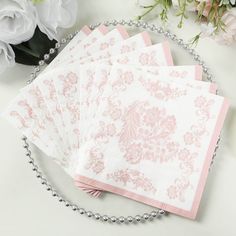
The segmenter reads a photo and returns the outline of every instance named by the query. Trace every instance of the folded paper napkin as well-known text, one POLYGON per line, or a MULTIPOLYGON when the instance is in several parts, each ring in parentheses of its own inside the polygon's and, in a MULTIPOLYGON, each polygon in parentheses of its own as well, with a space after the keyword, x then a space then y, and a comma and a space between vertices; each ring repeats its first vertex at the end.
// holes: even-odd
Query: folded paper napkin
POLYGON ((183 216, 194 219, 196 215, 212 158, 229 105, 227 99, 216 94, 216 85, 202 80, 202 68, 198 65, 174 66, 168 41, 152 45, 151 40, 147 32, 143 32, 130 37, 124 27, 119 26, 110 31, 103 25, 92 31, 85 25, 81 30, 62 51, 32 83, 21 90, 19 94, 10 104, 4 113, 5 117, 26 136, 33 143, 55 161, 74 179, 75 183, 80 189, 96 197, 104 191, 108 191, 183 216))

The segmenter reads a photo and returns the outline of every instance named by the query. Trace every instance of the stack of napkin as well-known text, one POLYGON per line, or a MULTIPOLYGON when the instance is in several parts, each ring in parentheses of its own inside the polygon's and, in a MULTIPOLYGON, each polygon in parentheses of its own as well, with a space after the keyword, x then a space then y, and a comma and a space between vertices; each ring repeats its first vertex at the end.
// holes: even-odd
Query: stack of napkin
POLYGON ((225 98, 216 94, 216 85, 202 80, 202 68, 198 65, 174 66, 168 41, 152 45, 151 39, 147 32, 143 32, 130 37, 124 27, 119 26, 110 31, 102 25, 92 31, 85 25, 81 30, 41 74, 29 85, 23 89, 7 108, 4 115, 16 127, 33 143, 59 164, 75 181, 75 185, 93 196, 99 196, 103 191, 107 191, 190 218, 195 218, 216 144, 228 109, 228 103, 225 98))

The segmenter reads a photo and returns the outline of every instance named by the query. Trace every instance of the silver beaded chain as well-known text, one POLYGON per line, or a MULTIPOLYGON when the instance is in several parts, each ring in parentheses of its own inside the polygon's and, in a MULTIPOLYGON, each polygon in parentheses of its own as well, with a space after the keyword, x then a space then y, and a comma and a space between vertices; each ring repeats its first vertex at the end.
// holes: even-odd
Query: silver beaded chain
MULTIPOLYGON (((119 224, 142 223, 156 219, 157 219, 168 213, 161 209, 154 210, 149 213, 145 213, 141 215, 129 216, 110 216, 92 212, 92 211, 84 209, 73 203, 64 198, 51 184, 44 175, 36 163, 32 155, 28 141, 26 136, 23 136, 22 139, 24 143, 23 147, 25 148, 28 160, 32 167, 32 170, 36 173, 36 177, 41 180, 41 184, 45 186, 47 191, 55 198, 65 206, 80 214, 101 222, 117 223, 119 224)), ((205 63, 196 52, 196 51, 181 39, 177 38, 177 36, 169 31, 155 25, 144 22, 139 21, 127 20, 129 21, 123 20, 117 21, 118 20, 106 21, 102 23, 98 23, 90 26, 91 31, 102 24, 109 26, 115 26, 119 24, 146 30, 156 33, 160 34, 174 42, 188 52, 193 58, 197 63, 201 65, 208 81, 213 82, 213 77, 205 63)), ((63 45, 69 42, 78 32, 77 30, 74 34, 70 34, 59 42, 55 43, 55 48, 50 48, 49 53, 44 55, 44 60, 39 61, 39 65, 34 67, 34 71, 31 75, 30 80, 27 81, 28 84, 32 82, 37 76, 41 69, 50 58, 50 55, 54 54, 56 50, 60 48, 63 45)), ((219 144, 219 138, 213 155, 212 162, 213 163, 219 144)))

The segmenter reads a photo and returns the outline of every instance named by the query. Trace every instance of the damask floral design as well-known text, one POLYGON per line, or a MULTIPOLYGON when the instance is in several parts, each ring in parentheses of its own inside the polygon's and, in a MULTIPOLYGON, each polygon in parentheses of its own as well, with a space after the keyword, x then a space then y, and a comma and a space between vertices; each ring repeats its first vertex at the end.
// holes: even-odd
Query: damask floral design
POLYGON ((136 49, 136 43, 134 42, 130 45, 123 45, 120 50, 121 54, 126 53, 128 53, 135 50, 133 49, 136 49))
MULTIPOLYGON (((191 185, 189 181, 189 177, 195 172, 199 171, 198 169, 194 169, 194 162, 197 157, 197 152, 192 153, 186 148, 178 151, 178 158, 180 162, 179 168, 182 169, 182 177, 176 179, 174 183, 167 189, 167 194, 170 199, 174 199, 178 198, 181 202, 185 201, 184 194, 191 185)), ((202 136, 208 133, 206 125, 210 117, 210 111, 211 107, 215 102, 211 99, 207 100, 204 96, 200 96, 195 99, 194 104, 196 108, 196 114, 198 118, 197 124, 191 126, 189 131, 184 134, 183 138, 186 145, 193 145, 198 149, 201 145, 202 136)))
POLYGON ((108 71, 104 69, 104 70, 101 71, 101 76, 100 81, 99 81, 97 86, 99 91, 102 92, 104 91, 104 87, 106 84, 108 80, 109 73, 108 71))
POLYGON ((190 175, 194 172, 199 171, 196 169, 194 169, 194 161, 195 161, 197 157, 197 153, 192 153, 186 148, 179 150, 178 154, 178 158, 180 161, 180 167, 185 175, 190 175))
POLYGON ((45 97, 48 99, 54 102, 55 106, 55 112, 60 115, 61 115, 61 110, 57 102, 57 99, 56 90, 54 86, 53 80, 45 80, 43 81, 44 85, 48 86, 47 87, 48 92, 49 90, 49 94, 45 97))
POLYGON ((37 106, 37 107, 41 108, 43 104, 44 106, 45 102, 41 92, 38 86, 35 86, 30 89, 29 90, 29 94, 30 94, 36 98, 37 106))
POLYGON ((139 171, 127 168, 123 170, 114 171, 116 172, 108 174, 107 175, 107 179, 111 179, 116 182, 119 182, 125 186, 129 185, 134 189, 142 189, 143 191, 152 193, 154 195, 157 191, 157 190, 153 185, 150 179, 146 178, 144 174, 139 171))
POLYGON ((21 129, 27 128, 30 126, 27 124, 27 120, 26 118, 21 116, 19 113, 20 112, 15 111, 11 111, 10 114, 10 116, 18 120, 20 124, 19 126, 18 124, 18 128, 21 129))
POLYGON ((107 143, 109 138, 114 136, 116 133, 116 128, 114 124, 113 123, 105 124, 106 123, 101 121, 99 124, 99 126, 98 131, 97 131, 95 136, 94 137, 95 141, 98 143, 107 143))
POLYGON ((177 178, 174 183, 174 184, 168 187, 167 190, 167 196, 171 199, 177 199, 182 202, 186 201, 185 200, 185 196, 184 195, 186 190, 190 187, 191 187, 190 183, 188 179, 189 178, 183 177, 181 178, 177 178))
POLYGON ((179 71, 173 70, 168 74, 171 76, 177 78, 185 78, 187 75, 187 71, 179 71))
POLYGON ((101 43, 100 48, 100 50, 104 50, 111 46, 113 46, 115 42, 115 39, 114 38, 110 38, 108 42, 101 43))
POLYGON ((156 55, 155 51, 150 51, 152 52, 145 53, 141 53, 141 55, 139 57, 139 61, 141 64, 142 65, 156 66, 160 66, 158 62, 157 63, 156 55))
POLYGON ((69 96, 73 90, 74 91, 75 91, 77 82, 78 80, 78 78, 76 74, 72 72, 68 73, 65 77, 64 75, 59 75, 59 79, 63 82, 63 87, 62 94, 65 96, 69 96))
POLYGON ((175 99, 182 96, 186 95, 186 89, 184 88, 173 88, 168 84, 163 83, 163 82, 151 80, 149 79, 143 78, 143 76, 140 76, 139 80, 145 89, 153 96, 158 99, 166 101, 168 100, 175 99))
POLYGON ((115 102, 111 100, 113 99, 108 98, 107 100, 108 104, 108 106, 107 110, 102 114, 106 116, 107 114, 113 121, 114 119, 114 121, 119 119, 120 118, 122 114, 122 110, 120 108, 120 103, 119 101, 115 102))
POLYGON ((89 154, 87 163, 85 167, 86 169, 90 169, 96 174, 98 174, 102 172, 105 167, 104 165, 103 156, 102 152, 97 148, 96 147, 92 147, 89 151, 89 154))
MULTIPOLYGON (((125 56, 122 58, 117 59, 117 62, 121 64, 128 64, 129 60, 128 56, 125 56)), ((111 64, 112 64, 112 63, 111 62, 111 64)))
POLYGON ((112 83, 112 89, 115 91, 121 91, 126 89, 127 85, 130 85, 134 80, 134 76, 132 72, 130 71, 126 71, 126 70, 124 71, 120 69, 118 69, 117 74, 118 72, 116 80, 112 83))
POLYGON ((150 106, 148 102, 136 102, 129 106, 124 115, 122 121, 123 122, 122 129, 120 134, 119 143, 121 149, 124 153, 124 157, 129 163, 134 164, 138 163, 142 160, 147 160, 155 162, 159 161, 160 163, 170 161, 175 156, 178 149, 178 144, 171 139, 171 135, 175 132, 176 124, 175 117, 166 113, 165 109, 159 109, 159 108, 150 106))
POLYGON ((189 131, 185 133, 183 138, 186 145, 195 145, 196 147, 200 147, 201 145, 201 140, 203 136, 204 135, 208 133, 206 125, 207 122, 210 118, 210 111, 211 107, 214 103, 214 101, 212 99, 208 100, 204 97, 202 96, 200 96, 195 99, 194 104, 196 108, 196 114, 198 118, 198 123, 194 125, 191 126, 190 131, 189 131))

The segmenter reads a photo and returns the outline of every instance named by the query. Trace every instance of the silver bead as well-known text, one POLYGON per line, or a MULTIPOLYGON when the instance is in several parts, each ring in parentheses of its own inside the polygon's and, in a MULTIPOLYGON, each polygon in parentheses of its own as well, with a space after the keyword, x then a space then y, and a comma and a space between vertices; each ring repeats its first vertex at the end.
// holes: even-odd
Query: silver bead
POLYGON ((64 202, 64 199, 61 197, 58 198, 59 202, 64 202))
POLYGON ((71 207, 73 211, 77 211, 78 209, 79 208, 75 205, 72 205, 71 207))
POLYGON ((42 66, 46 63, 42 60, 40 60, 39 63, 40 66, 42 66))
POLYGON ((30 150, 27 150, 26 156, 30 157, 31 155, 31 154, 30 150))
POLYGON ((116 20, 112 20, 111 24, 112 22, 112 25, 116 26, 114 25, 117 25, 118 22, 116 20))
POLYGON ((64 38, 62 38, 61 41, 62 44, 65 44, 67 40, 64 38))
POLYGON ((208 80, 211 81, 212 81, 212 75, 208 74, 207 77, 208 80))
POLYGON ((42 176, 40 172, 39 171, 36 175, 37 178, 41 178, 41 176, 42 176))
POLYGON ((162 27, 158 27, 160 28, 157 28, 157 32, 161 33, 165 32, 164 31, 162 27))
POLYGON ((79 212, 81 215, 85 214, 85 210, 83 208, 79 208, 79 212))
POLYGON ((44 60, 48 60, 49 59, 49 55, 47 54, 44 55, 44 60))
POLYGON ((159 213, 160 215, 164 215, 165 213, 165 211, 161 209, 160 208, 159 213))
POLYGON ((123 20, 119 23, 122 25, 125 25, 126 22, 123 20))
POLYGON ((39 72, 40 70, 39 66, 37 66, 34 68, 35 72, 39 72))
POLYGON ((37 166, 35 166, 31 169, 34 171, 37 171, 38 167, 37 169, 37 166))
POLYGON ((158 212, 157 211, 153 211, 149 214, 152 215, 150 216, 154 218, 158 216, 158 212))
POLYGON ((125 218, 122 216, 118 218, 119 223, 124 223, 125 222, 125 218))
POLYGON ((133 21, 131 20, 129 20, 128 23, 129 26, 132 26, 133 25, 133 21))
POLYGON ((178 45, 183 45, 183 40, 182 39, 178 39, 177 41, 178 45))
POLYGON ((101 218, 100 214, 96 213, 95 212, 94 217, 97 221, 98 220, 101 218))
POLYGON ((27 137, 26 136, 22 136, 21 140, 22 139, 24 141, 28 140, 27 139, 27 137))
POLYGON ((52 196, 55 197, 57 196, 57 193, 54 191, 52 191, 52 196))
POLYGON ((94 25, 91 24, 89 27, 92 31, 94 29, 94 25))
POLYGON ((35 73, 31 73, 30 76, 31 79, 34 79, 36 77, 35 73))
POLYGON ((66 201, 65 202, 65 206, 68 207, 70 206, 70 203, 66 201))
POLYGON ((28 149, 29 145, 28 144, 24 144, 23 147, 23 148, 28 149))
POLYGON ((55 53, 55 49, 53 48, 52 47, 49 51, 50 54, 54 54, 55 53))
POLYGON ((60 44, 58 41, 55 45, 55 48, 58 49, 59 49, 61 45, 60 44))
POLYGON ((89 218, 93 216, 93 213, 91 211, 87 211, 86 214, 89 218))
POLYGON ((109 22, 108 21, 104 21, 103 25, 104 24, 106 26, 110 25, 109 24, 109 22))
POLYGON ((73 34, 70 34, 66 37, 70 40, 74 37, 73 34))
POLYGON ((117 221, 117 217, 113 216, 111 217, 110 218, 111 222, 114 223, 117 221))
POLYGON ((188 50, 187 49, 189 48, 189 45, 187 44, 183 44, 184 49, 188 50))
POLYGON ((146 213, 144 213, 142 217, 144 220, 148 220, 150 217, 150 215, 146 213))
POLYGON ((193 49, 189 49, 189 53, 193 55, 195 52, 193 49))
POLYGON ((136 215, 135 218, 136 221, 139 222, 141 221, 141 216, 140 215, 136 215))
POLYGON ((128 222, 131 223, 133 222, 134 218, 132 216, 128 216, 127 219, 128 222))
POLYGON ((105 216, 102 216, 102 220, 105 222, 106 222, 110 219, 109 218, 107 215, 103 215, 105 216))
POLYGON ((151 30, 153 31, 157 29, 155 25, 151 25, 150 27, 150 31, 151 30))
POLYGON ((208 72, 208 68, 204 66, 203 69, 203 70, 205 73, 208 72))
POLYGON ((170 33, 171 32, 167 31, 163 34, 167 37, 170 37, 170 33))
POLYGON ((145 30, 147 27, 147 23, 143 22, 142 25, 142 26, 145 30))
POLYGON ((47 191, 51 191, 52 189, 49 185, 46 189, 47 191))

